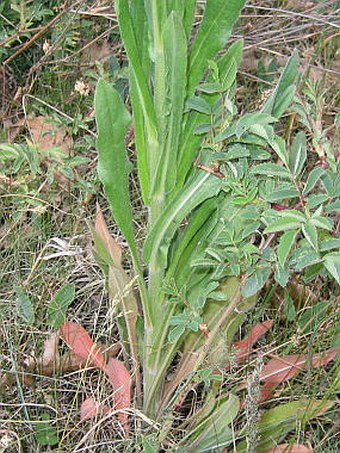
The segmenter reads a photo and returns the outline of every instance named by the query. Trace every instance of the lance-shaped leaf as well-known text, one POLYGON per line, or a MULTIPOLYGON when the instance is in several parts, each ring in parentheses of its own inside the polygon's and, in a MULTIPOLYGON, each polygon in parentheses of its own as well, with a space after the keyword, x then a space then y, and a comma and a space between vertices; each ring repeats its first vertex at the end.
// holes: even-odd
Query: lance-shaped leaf
POLYGON ((279 263, 281 267, 283 267, 295 241, 298 231, 294 230, 290 231, 288 231, 281 236, 280 239, 278 248, 277 253, 279 263))
POLYGON ((207 61, 215 56, 218 51, 224 47, 231 33, 233 27, 245 2, 244 0, 230 0, 226 3, 225 0, 211 0, 206 3, 204 16, 191 50, 189 60, 190 67, 189 70, 188 93, 189 97, 192 96, 196 87, 202 78, 207 66, 207 61))
POLYGON ((262 109, 262 112, 267 113, 274 117, 279 118, 284 112, 288 107, 290 103, 293 99, 295 92, 294 82, 297 76, 298 70, 298 55, 295 51, 285 67, 277 85, 274 91, 266 101, 262 109))
POLYGON ((183 219, 197 206, 207 199, 217 195, 222 187, 222 180, 205 172, 200 172, 169 204, 166 208, 147 237, 144 247, 144 256, 147 263, 151 259, 158 259, 160 268, 165 268, 167 264, 167 256, 171 241, 183 219))
POLYGON ((153 185, 157 193, 170 193, 176 182, 178 149, 179 139, 182 127, 184 102, 186 89, 187 49, 187 41, 182 22, 178 14, 174 13, 170 14, 165 23, 163 31, 163 37, 165 58, 167 71, 166 78, 167 91, 166 102, 164 120, 166 125, 166 136, 162 153, 160 157, 156 174, 151 176, 154 178, 153 185))
POLYGON ((307 447, 301 444, 295 444, 291 445, 286 443, 287 444, 281 444, 271 449, 266 451, 266 453, 313 453, 313 449, 307 447))
POLYGON ((105 192, 110 204, 113 215, 116 222, 126 239, 135 258, 137 255, 134 239, 134 234, 132 222, 132 216, 128 183, 128 172, 129 164, 125 147, 125 137, 127 129, 130 123, 130 115, 124 105, 119 95, 111 86, 108 82, 101 80, 98 83, 95 95, 95 108, 98 133, 98 140, 97 144, 99 153, 98 168, 99 177, 104 186, 105 192))
POLYGON ((269 320, 262 323, 255 325, 251 330, 248 336, 242 340, 234 343, 231 345, 238 350, 235 357, 237 362, 241 362, 243 360, 252 353, 252 348, 255 343, 271 328, 273 324, 273 320, 269 320))
POLYGON ((299 176, 304 166, 305 162, 307 158, 306 143, 306 137, 304 132, 299 132, 295 137, 293 141, 291 150, 289 154, 289 166, 292 174, 295 178, 299 176))

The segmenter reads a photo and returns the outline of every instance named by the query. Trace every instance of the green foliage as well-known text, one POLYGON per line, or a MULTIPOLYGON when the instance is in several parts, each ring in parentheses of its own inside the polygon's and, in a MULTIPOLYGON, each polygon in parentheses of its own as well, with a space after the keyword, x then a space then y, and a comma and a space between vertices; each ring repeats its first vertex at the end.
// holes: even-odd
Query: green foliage
POLYGON ((75 284, 69 284, 62 287, 57 293, 53 300, 49 303, 47 311, 47 319, 49 326, 57 330, 65 320, 68 309, 75 297, 75 284))
POLYGON ((34 426, 35 436, 38 443, 43 446, 47 446, 48 445, 53 446, 58 444, 59 440, 56 428, 51 423, 50 417, 48 413, 41 413, 41 421, 34 426))
MULTIPOLYGON (((242 42, 238 41, 221 57, 217 57, 244 4, 242 0, 227 2, 207 0, 202 21, 191 43, 190 26, 192 22, 193 2, 170 2, 117 0, 116 5, 121 36, 129 61, 129 82, 137 155, 138 174, 143 200, 148 210, 147 234, 141 258, 135 244, 129 195, 129 164, 123 139, 131 119, 122 99, 105 81, 98 82, 95 103, 98 130, 99 172, 115 220, 129 244, 139 284, 144 329, 137 329, 139 357, 143 370, 143 410, 150 417, 161 420, 170 400, 177 398, 175 390, 196 378, 203 382, 204 363, 213 357, 216 363, 225 363, 224 352, 232 343, 230 324, 237 328, 244 322, 244 313, 254 306, 262 288, 273 278, 284 288, 295 272, 307 273, 312 266, 319 265, 315 275, 327 272, 336 279, 340 278, 338 256, 333 250, 333 214, 338 202, 338 164, 334 158, 328 168, 309 165, 306 134, 302 131, 296 134, 290 147, 277 133, 275 124, 294 99, 299 57, 294 53, 284 69, 277 86, 260 111, 239 115, 235 100, 236 75, 242 56, 242 42), (172 382, 165 384, 169 367, 174 366, 172 382), (148 284, 144 282, 141 270, 145 265, 148 273, 148 284)), ((239 411, 238 398, 231 393, 228 397, 220 386, 221 395, 210 391, 205 414, 182 428, 188 431, 182 442, 184 451, 218 451, 232 441, 231 423, 239 411), (222 443, 216 446, 216 436, 222 443)), ((263 417, 263 431, 282 420, 268 421, 263 417)), ((121 314, 127 326, 132 324, 125 309, 121 314)), ((168 421, 161 436, 165 436, 172 426, 168 421)), ((288 317, 294 316, 291 306, 288 317)))
POLYGON ((17 297, 16 306, 17 313, 20 318, 24 321, 24 323, 30 326, 33 325, 35 319, 35 315, 34 306, 32 302, 28 296, 26 294, 23 288, 18 286, 16 288, 17 297))

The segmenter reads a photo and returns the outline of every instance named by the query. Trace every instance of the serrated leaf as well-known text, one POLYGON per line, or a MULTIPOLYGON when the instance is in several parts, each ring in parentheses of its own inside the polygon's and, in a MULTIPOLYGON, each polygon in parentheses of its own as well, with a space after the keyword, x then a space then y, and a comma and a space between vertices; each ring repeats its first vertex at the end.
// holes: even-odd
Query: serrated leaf
POLYGON ((340 252, 333 252, 326 255, 325 254, 324 260, 324 264, 326 268, 333 277, 334 277, 338 284, 340 284, 340 252))
POLYGON ((308 176, 305 187, 304 187, 303 191, 303 195, 307 195, 315 186, 318 181, 319 181, 321 177, 325 172, 325 170, 321 167, 317 167, 312 170, 308 176))
POLYGON ((296 217, 294 217, 286 216, 279 219, 275 220, 272 222, 265 228, 264 233, 266 234, 280 232, 280 231, 293 230, 299 229, 301 226, 301 222, 296 219, 296 217))
POLYGON ((285 189, 277 189, 270 194, 266 199, 267 201, 271 202, 275 202, 298 197, 300 195, 298 190, 293 188, 287 188, 285 189))
POLYGON ((270 144, 278 156, 279 157, 286 167, 288 167, 288 163, 289 159, 288 154, 286 150, 286 145, 285 140, 278 136, 275 136, 270 144))
POLYGON ((287 179, 291 179, 291 175, 289 171, 285 168, 279 165, 275 164, 267 163, 263 163, 265 164, 260 164, 252 168, 252 173, 265 175, 269 177, 273 176, 277 176, 281 178, 287 179))
MULTIPOLYGON (((327 201, 329 198, 327 195, 323 194, 311 194, 313 195, 309 195, 306 200, 307 202, 307 207, 308 209, 312 209, 327 201)), ((327 208, 326 211, 327 213, 327 208)))
POLYGON ((331 230, 334 228, 334 224, 333 224, 332 220, 325 217, 319 216, 312 216, 312 218, 310 220, 311 223, 315 226, 322 229, 331 230))
POLYGON ((47 320, 50 327, 57 329, 63 324, 66 318, 68 308, 73 301, 75 297, 75 284, 68 284, 61 288, 58 292, 55 297, 50 303, 47 310, 47 320))
POLYGON ((33 325, 35 318, 34 308, 33 304, 22 288, 18 286, 16 288, 15 287, 17 296, 16 303, 16 310, 18 315, 26 324, 30 326, 33 325))
POLYGON ((314 249, 314 250, 318 251, 318 235, 316 227, 310 222, 309 222, 302 225, 302 230, 303 234, 307 240, 314 249))
POLYGON ((306 138, 304 132, 299 132, 295 137, 292 144, 291 150, 289 154, 289 167, 294 177, 297 178, 302 171, 304 165, 307 158, 307 154, 306 147, 307 147, 306 138))
POLYGON ((283 267, 295 241, 298 231, 294 230, 286 232, 280 238, 279 244, 277 252, 278 260, 281 266, 283 267))

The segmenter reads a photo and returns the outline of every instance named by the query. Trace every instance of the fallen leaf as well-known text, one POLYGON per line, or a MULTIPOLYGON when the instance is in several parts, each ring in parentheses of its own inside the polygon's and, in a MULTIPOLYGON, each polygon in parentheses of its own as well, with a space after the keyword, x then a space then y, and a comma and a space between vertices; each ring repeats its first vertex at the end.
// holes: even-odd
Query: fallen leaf
MULTIPOLYGON (((132 381, 131 376, 129 372, 122 362, 114 358, 110 358, 108 362, 104 367, 103 370, 108 377, 114 391, 113 398, 114 398, 115 408, 117 410, 129 409, 131 406, 131 387, 132 381)), ((128 424, 128 414, 124 412, 119 412, 118 417, 125 429, 128 434, 129 429, 128 424)))
POLYGON ((80 413, 81 417, 81 421, 83 421, 99 415, 108 413, 111 409, 109 407, 105 405, 95 401, 93 398, 86 398, 88 399, 84 400, 81 406, 80 413))
POLYGON ((255 325, 251 330, 248 336, 242 340, 238 342, 232 344, 233 347, 239 350, 236 354, 235 358, 237 363, 241 362, 245 358, 252 353, 252 347, 259 339, 262 336, 271 328, 273 324, 273 320, 269 320, 259 324, 255 325))
POLYGON ((296 444, 292 445, 286 444, 280 444, 274 448, 267 451, 266 453, 313 453, 313 449, 307 447, 301 444, 296 444))
POLYGON ((73 139, 68 134, 67 130, 53 123, 50 123, 48 118, 41 116, 30 115, 26 118, 26 122, 30 132, 33 143, 41 150, 46 150, 52 147, 57 147, 62 149, 65 153, 69 152, 73 145, 73 139))
POLYGON ((94 343, 90 336, 83 327, 76 323, 70 322, 65 322, 60 329, 64 340, 70 348, 76 355, 103 370, 105 361, 103 353, 100 347, 94 343))
POLYGON ((47 338, 44 344, 44 348, 41 363, 42 367, 45 367, 50 365, 51 364, 57 364, 59 361, 59 354, 58 350, 59 340, 60 338, 59 331, 55 331, 47 338))

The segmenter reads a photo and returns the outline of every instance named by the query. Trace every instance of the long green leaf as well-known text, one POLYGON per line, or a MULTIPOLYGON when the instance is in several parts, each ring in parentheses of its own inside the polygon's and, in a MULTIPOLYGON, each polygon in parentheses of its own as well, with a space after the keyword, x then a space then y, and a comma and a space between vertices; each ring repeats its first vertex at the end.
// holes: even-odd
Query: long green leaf
POLYGON ((298 71, 298 55, 295 51, 285 66, 285 67, 277 85, 274 91, 266 101, 261 111, 277 118, 278 118, 282 115, 284 111, 288 106, 285 102, 288 96, 292 101, 292 93, 293 85, 296 79, 298 71))
POLYGON ((301 130, 295 137, 293 141, 291 150, 289 154, 289 166, 292 173, 295 178, 299 176, 302 171, 304 165, 307 158, 307 153, 306 148, 307 146, 305 133, 301 130))
POLYGON ((222 180, 204 172, 200 172, 169 204, 166 208, 163 214, 158 220, 149 234, 144 245, 144 257, 146 262, 157 259, 160 268, 165 268, 167 264, 167 257, 169 248, 173 237, 183 219, 197 206, 207 199, 217 195, 222 187, 222 180))
POLYGON ((144 118, 146 133, 145 142, 150 155, 150 159, 144 158, 148 165, 150 174, 154 174, 158 149, 158 135, 156 123, 156 116, 149 88, 140 58, 141 56, 136 39, 134 27, 131 17, 128 0, 117 0, 116 5, 117 15, 122 39, 129 58, 130 69, 133 73, 132 77, 135 84, 135 89, 134 94, 133 105, 134 109, 139 102, 144 118))
POLYGON ((156 186, 155 193, 170 193, 176 183, 177 167, 177 159, 179 138, 182 126, 182 119, 186 87, 187 51, 187 42, 185 32, 180 17, 173 11, 169 16, 164 26, 163 33, 163 37, 166 65, 166 86, 167 84, 166 109, 167 115, 165 119, 166 129, 166 136, 157 172, 154 176, 156 186))
POLYGON ((195 40, 192 47, 189 58, 189 65, 188 96, 191 97, 194 93, 196 87, 202 78, 207 66, 207 61, 215 56, 218 51, 224 47, 231 33, 233 27, 239 16, 241 10, 245 3, 245 0, 230 0, 227 2, 224 0, 209 0, 206 4, 204 15, 195 40))
POLYGON ((130 115, 126 109, 117 92, 113 89, 109 83, 102 80, 98 82, 95 97, 95 109, 98 132, 98 140, 97 144, 99 152, 98 169, 98 174, 103 185, 110 204, 114 219, 127 240, 133 255, 137 257, 132 220, 132 216, 128 184, 128 160, 125 148, 125 137, 127 129, 130 123, 130 115))

